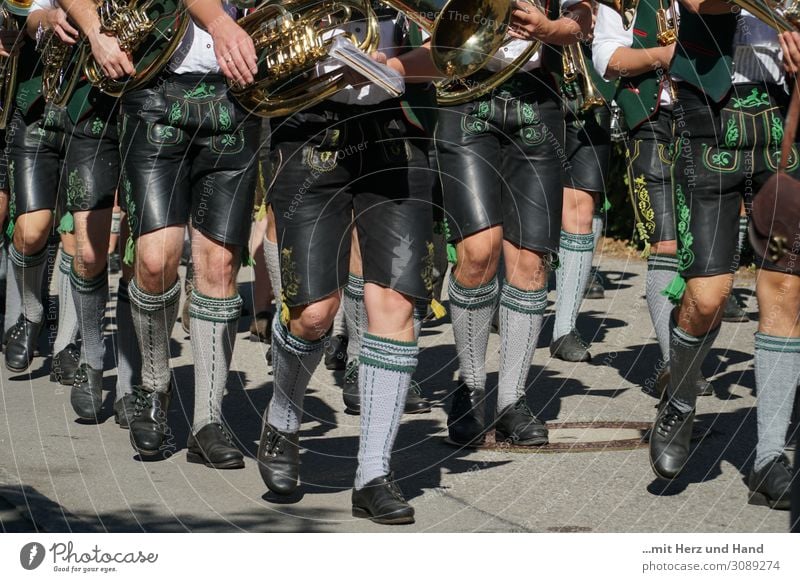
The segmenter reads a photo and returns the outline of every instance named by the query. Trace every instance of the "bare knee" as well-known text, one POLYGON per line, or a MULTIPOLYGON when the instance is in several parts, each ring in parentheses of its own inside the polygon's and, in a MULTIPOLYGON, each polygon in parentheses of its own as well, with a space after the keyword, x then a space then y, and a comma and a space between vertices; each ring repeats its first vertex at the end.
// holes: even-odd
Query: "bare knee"
POLYGON ((137 246, 136 255, 135 275, 137 286, 146 292, 153 294, 162 293, 168 288, 172 286, 176 280, 181 251, 180 247, 176 248, 168 248, 155 244, 144 244, 142 240, 137 246))
POLYGON ((670 240, 666 241, 661 241, 655 242, 651 244, 651 253, 654 254, 676 256, 677 254, 677 242, 674 240, 670 240))
POLYGON ((217 246, 203 249, 199 252, 193 253, 195 287, 200 293, 212 297, 222 298, 232 296, 236 291, 235 281, 238 270, 237 260, 241 250, 237 247, 229 247, 217 246))
POLYGON ((289 330, 293 335, 309 341, 315 341, 324 336, 332 324, 340 303, 338 293, 307 305, 290 308, 290 319, 289 330))
POLYGON ((495 277, 499 261, 501 246, 501 234, 486 236, 483 232, 466 238, 457 244, 457 263, 454 274, 459 283, 467 287, 471 288, 486 284, 495 277))
POLYGON ((24 255, 33 255, 39 252, 46 246, 52 226, 52 212, 46 211, 47 216, 43 216, 42 212, 38 212, 22 215, 17 218, 13 235, 13 243, 15 248, 24 255))
POLYGON ((91 245, 87 243, 85 244, 78 244, 77 250, 73 260, 73 267, 76 273, 82 277, 87 278, 93 278, 98 276, 104 271, 106 263, 107 257, 105 249, 101 250, 96 249, 91 245))

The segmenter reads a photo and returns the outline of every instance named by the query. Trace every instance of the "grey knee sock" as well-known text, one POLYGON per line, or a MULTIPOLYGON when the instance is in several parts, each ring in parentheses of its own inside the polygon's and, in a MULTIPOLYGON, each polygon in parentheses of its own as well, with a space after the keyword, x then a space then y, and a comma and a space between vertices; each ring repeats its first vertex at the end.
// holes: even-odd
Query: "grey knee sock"
POLYGON ((602 216, 596 213, 593 217, 592 222, 593 248, 596 249, 599 243, 601 237, 603 233, 603 224, 604 222, 602 216))
POLYGON ((579 310, 591 271, 594 246, 594 234, 571 234, 562 230, 560 238, 559 263, 556 273, 557 287, 557 293, 553 339, 559 339, 574 329, 579 310))
POLYGON ((783 454, 786 443, 787 431, 790 424, 797 386, 800 381, 800 338, 778 337, 759 333, 755 333, 755 350, 754 354, 757 396, 757 423, 758 437, 754 467, 758 471, 775 457, 783 454))
POLYGON ((268 407, 267 422, 279 431, 293 434, 299 431, 302 419, 304 395, 311 377, 321 360, 326 338, 314 341, 307 341, 291 334, 276 315, 273 321, 273 396, 268 407))
POLYGON ((139 288, 134 278, 129 284, 129 293, 133 323, 135 328, 142 360, 142 386, 147 391, 164 392, 169 389, 171 377, 170 362, 170 337, 177 318, 181 289, 180 278, 162 294, 149 294, 139 288))
POLYGON ((362 335, 367 331, 367 316, 364 301, 364 279, 358 276, 350 273, 348 277, 348 282, 344 289, 343 298, 343 305, 348 333, 348 345, 347 352, 348 362, 353 362, 357 361, 361 348, 362 335))
POLYGON ((736 251, 736 260, 735 269, 738 270, 742 251, 743 253, 745 242, 748 236, 748 220, 747 216, 740 216, 736 251))
POLYGON ((358 467, 355 479, 355 488, 360 489, 374 479, 389 473, 391 455, 401 420, 412 375, 416 367, 418 348, 416 342, 398 342, 366 333, 363 338, 362 349, 359 359, 359 390, 361 401, 360 434, 358 457, 358 467))
POLYGON ((668 362, 670 353, 670 324, 673 306, 669 299, 662 292, 670 283, 677 273, 678 259, 673 255, 652 254, 648 257, 647 264, 646 287, 646 299, 651 319, 661 351, 663 362, 668 362))
POLYGON ((333 322, 332 326, 332 330, 331 334, 335 336, 338 335, 342 335, 346 336, 347 334, 346 320, 343 305, 340 305, 333 322))
POLYGON ((515 403, 525 395, 530 365, 542 325, 543 316, 547 303, 547 292, 545 288, 531 291, 527 291, 514 287, 506 281, 503 285, 500 296, 499 317, 501 343, 497 403, 498 412, 515 403))
POLYGON ((486 380, 485 361, 492 320, 494 315, 499 288, 497 278, 493 279, 484 285, 471 289, 461 286, 451 273, 448 290, 453 331, 459 364, 459 373, 461 381, 465 383, 470 390, 484 389, 486 380))
POLYGON ((22 312, 27 320, 36 323, 42 322, 44 315, 44 308, 41 301, 41 287, 47 265, 47 256, 48 252, 46 247, 34 255, 26 256, 19 252, 12 243, 9 247, 9 258, 13 267, 14 275, 21 300, 22 312))
POLYGON ((671 403, 678 409, 686 413, 694 410, 697 397, 697 384, 701 374, 701 367, 719 332, 719 326, 700 337, 695 337, 676 325, 671 316, 670 321, 671 340, 670 345, 670 380, 668 390, 671 403))
POLYGON ((108 294, 108 276, 106 268, 96 278, 85 280, 72 269, 70 273, 71 291, 74 301, 74 306, 79 319, 81 342, 81 361, 87 364, 94 370, 103 370, 104 366, 105 346, 104 342, 103 325, 108 294))
POLYGON ((282 287, 280 265, 280 255, 278 246, 276 242, 272 242, 265 238, 263 245, 265 256, 265 262, 275 298, 276 310, 280 310, 281 293, 282 287))
POLYGON ((127 394, 131 394, 133 386, 141 383, 141 357, 132 318, 130 301, 128 293, 128 283, 121 279, 119 283, 116 308, 117 375, 116 398, 121 398, 127 394))
POLYGON ((8 262, 9 266, 7 270, 5 316, 3 334, 17 322, 22 311, 22 304, 19 287, 16 277, 16 271, 10 258, 10 251, 11 243, 9 242, 6 248, 6 252, 8 256, 8 262))
POLYGON ((208 297, 199 293, 196 288, 192 293, 189 308, 191 331, 191 341, 194 358, 195 396, 193 426, 192 430, 196 433, 209 423, 221 423, 221 406, 230 367, 236 336, 236 329, 243 302, 239 295, 221 299, 208 297))
POLYGON ((53 348, 54 354, 62 351, 67 345, 76 343, 80 327, 77 309, 70 279, 70 275, 72 270, 73 256, 61 250, 59 264, 58 297, 59 295, 58 329, 53 348))

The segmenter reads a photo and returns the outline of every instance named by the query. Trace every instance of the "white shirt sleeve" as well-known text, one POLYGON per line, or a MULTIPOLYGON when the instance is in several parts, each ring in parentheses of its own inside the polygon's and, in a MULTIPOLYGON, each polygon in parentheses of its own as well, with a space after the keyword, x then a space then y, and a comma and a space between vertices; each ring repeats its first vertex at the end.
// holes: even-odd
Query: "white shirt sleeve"
POLYGON ((619 48, 630 48, 633 43, 633 27, 626 31, 623 26, 622 20, 619 14, 610 8, 601 4, 598 8, 592 45, 592 59, 595 70, 604 78, 610 80, 616 78, 616 74, 607 74, 608 65, 614 52, 619 48))

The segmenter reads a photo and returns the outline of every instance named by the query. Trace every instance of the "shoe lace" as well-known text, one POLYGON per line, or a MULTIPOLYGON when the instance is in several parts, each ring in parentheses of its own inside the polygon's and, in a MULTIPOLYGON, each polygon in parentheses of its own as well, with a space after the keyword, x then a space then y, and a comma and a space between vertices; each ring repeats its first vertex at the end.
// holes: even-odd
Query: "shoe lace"
POLYGON ((25 327, 25 322, 21 317, 17 322, 12 328, 9 337, 16 340, 20 338, 24 331, 25 327))
POLYGON ((227 440, 228 444, 233 445, 233 438, 231 434, 228 430, 226 426, 221 423, 213 423, 217 426, 224 437, 227 440))
POLYGON ((357 360, 354 359, 352 362, 348 362, 345 372, 344 377, 346 382, 357 382, 359 365, 357 360))
POLYGON ((514 406, 513 409, 518 412, 530 418, 532 422, 540 423, 539 419, 536 417, 530 408, 525 398, 520 398, 514 406))
POLYGON ((133 394, 135 399, 134 401, 135 415, 139 415, 143 409, 152 407, 151 393, 149 391, 145 390, 143 386, 134 386, 132 394, 133 394))
POLYGON ((589 346, 588 344, 576 330, 573 330, 571 333, 578 344, 583 348, 588 350, 589 346))
POLYGON ((418 382, 414 380, 411 380, 409 391, 414 394, 421 397, 422 393, 421 388, 418 382))
POLYGON ((676 408, 668 404, 668 407, 665 413, 661 417, 657 426, 658 431, 665 435, 670 434, 676 425, 677 426, 684 418, 684 414, 676 408))
POLYGON ((66 347, 66 352, 71 359, 77 363, 80 359, 80 351, 75 345, 70 345, 66 347))
POLYGON ((282 435, 278 432, 274 430, 270 429, 267 439, 266 453, 275 456, 282 454, 284 453, 283 445, 284 439, 282 435))
POLYGON ((388 482, 388 489, 394 498, 401 502, 405 503, 405 499, 402 492, 394 479, 390 479, 388 482))
POLYGON ((84 383, 88 382, 88 374, 85 365, 82 365, 75 371, 74 382, 75 385, 84 383))

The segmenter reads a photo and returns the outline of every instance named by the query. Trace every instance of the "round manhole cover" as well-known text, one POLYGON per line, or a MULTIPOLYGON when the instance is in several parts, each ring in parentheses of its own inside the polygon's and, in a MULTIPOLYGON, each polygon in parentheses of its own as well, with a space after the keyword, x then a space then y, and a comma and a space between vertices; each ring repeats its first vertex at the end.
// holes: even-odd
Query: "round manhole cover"
MULTIPOLYGON (((652 424, 648 422, 616 421, 592 421, 582 422, 547 423, 549 434, 549 444, 537 447, 512 445, 508 442, 495 440, 495 434, 493 430, 488 433, 484 445, 480 448, 496 450, 501 449, 513 452, 534 453, 581 452, 600 451, 617 451, 644 448, 648 446, 648 435, 652 424)), ((711 433, 709 428, 697 423, 693 429, 692 441, 702 440, 711 433)))

